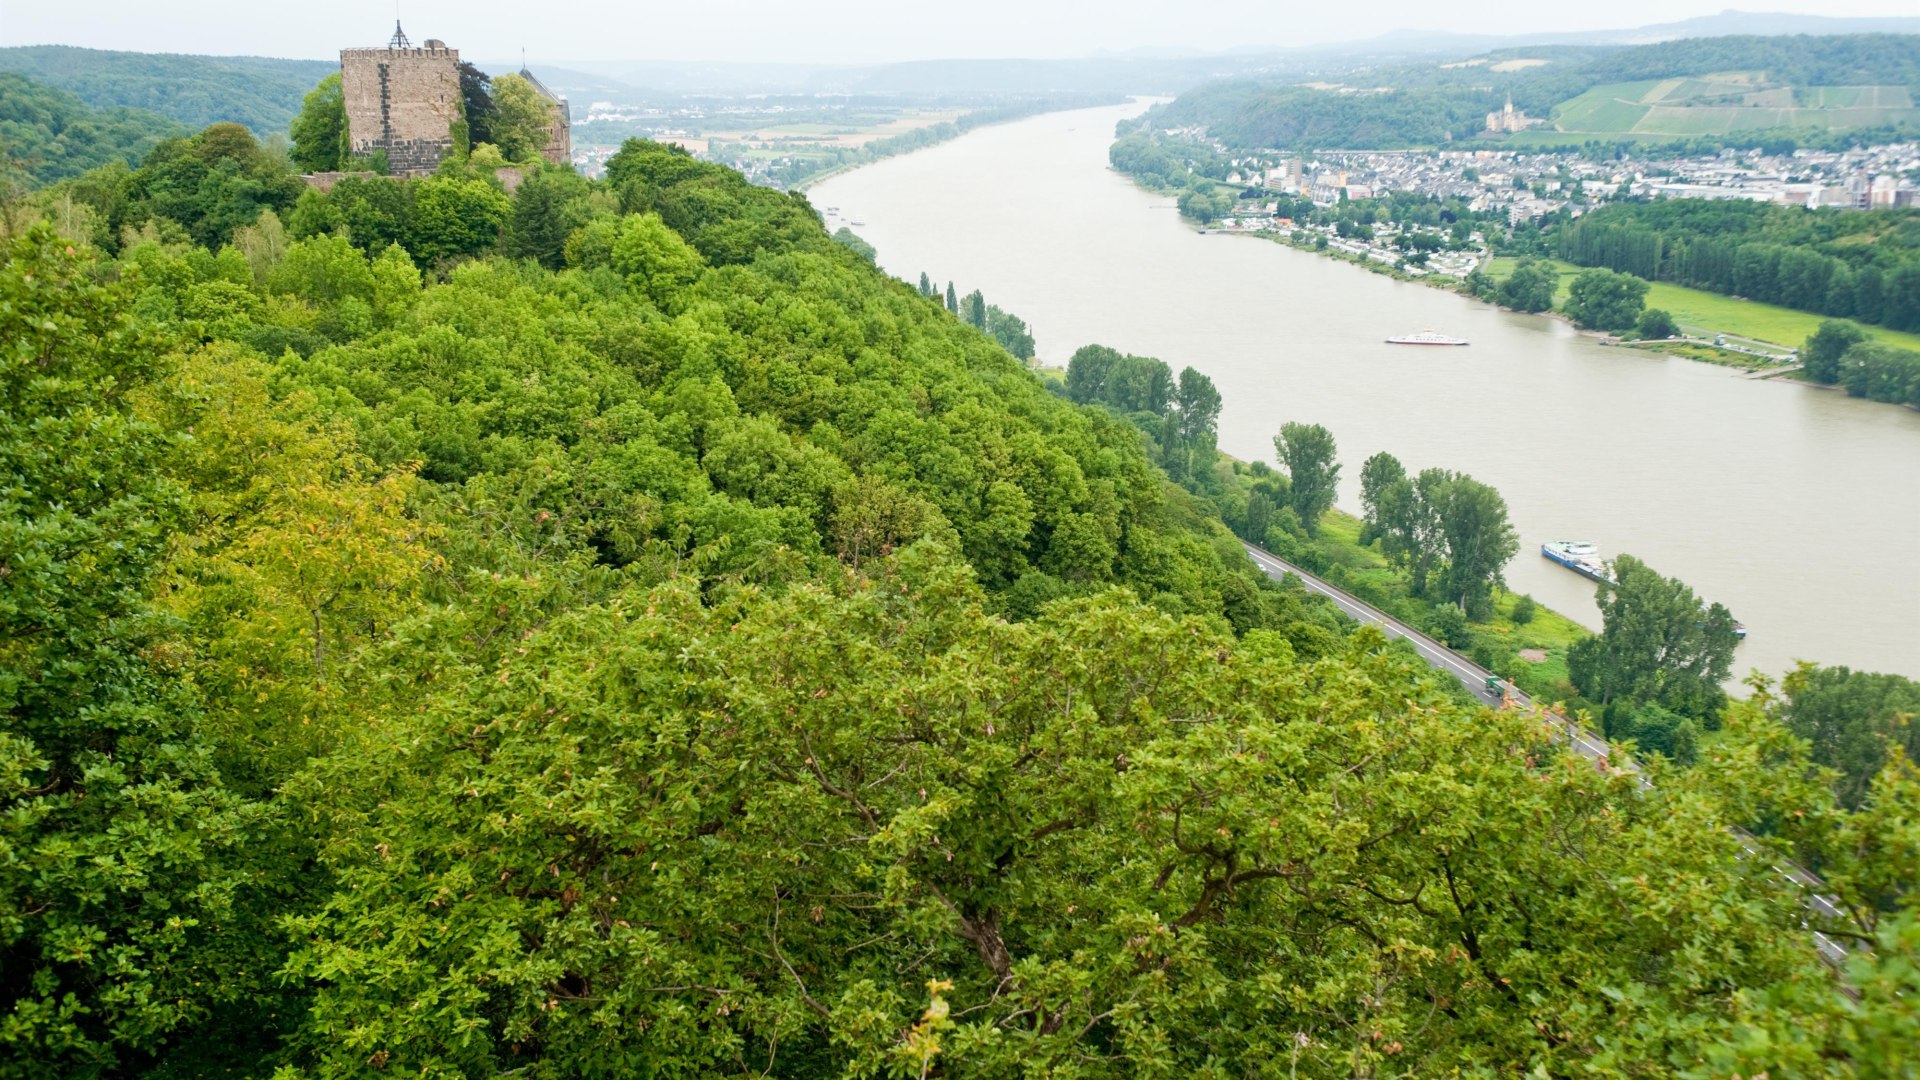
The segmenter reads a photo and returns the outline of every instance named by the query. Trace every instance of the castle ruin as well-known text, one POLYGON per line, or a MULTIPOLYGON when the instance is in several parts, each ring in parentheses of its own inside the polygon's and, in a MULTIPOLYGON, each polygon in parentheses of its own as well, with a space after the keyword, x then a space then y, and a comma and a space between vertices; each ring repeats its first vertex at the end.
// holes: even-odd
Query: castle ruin
POLYGON ((353 48, 341 50, 341 80, 351 153, 360 157, 384 151, 392 176, 430 174, 453 148, 452 125, 462 117, 459 52, 432 38, 419 47, 412 47, 396 21, 394 37, 385 48, 353 48))
MULTIPOLYGON (((438 39, 428 39, 419 48, 412 45, 396 20, 393 36, 385 48, 351 48, 341 50, 341 81, 351 154, 362 157, 384 152, 390 175, 403 177, 431 174, 454 149, 453 125, 464 119, 459 52, 438 39)), ((541 156, 558 165, 571 163, 570 120, 567 104, 524 69, 519 74, 528 80, 550 106, 553 117, 541 156)))

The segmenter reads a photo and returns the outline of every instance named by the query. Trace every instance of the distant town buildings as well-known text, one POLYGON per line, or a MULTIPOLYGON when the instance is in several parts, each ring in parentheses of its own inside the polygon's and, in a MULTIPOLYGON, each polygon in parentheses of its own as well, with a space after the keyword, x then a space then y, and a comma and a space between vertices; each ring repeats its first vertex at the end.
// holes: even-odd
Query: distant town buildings
MULTIPOLYGON (((1235 152, 1230 167, 1249 182, 1262 180, 1267 191, 1304 197, 1322 206, 1398 192, 1462 199, 1475 212, 1501 211, 1514 223, 1566 212, 1577 215, 1614 198, 1677 198, 1743 200, 1813 208, 1889 209, 1920 206, 1920 143, 1899 143, 1836 151, 1800 149, 1784 154, 1729 150, 1684 157, 1596 159, 1566 154, 1512 150, 1341 151, 1302 156, 1280 151, 1235 152)), ((1218 152, 1229 153, 1219 142, 1207 140, 1218 152)))
POLYGON ((1323 207, 1401 192, 1461 201, 1475 213, 1496 213, 1515 226, 1561 215, 1578 216, 1611 200, 1677 198, 1745 200, 1791 206, 1881 209, 1920 206, 1920 143, 1889 144, 1838 151, 1800 149, 1784 154, 1729 150, 1678 158, 1616 159, 1504 150, 1328 151, 1302 156, 1280 151, 1235 151, 1191 129, 1166 134, 1204 141, 1230 159, 1230 170, 1250 183, 1264 181, 1265 192, 1253 192, 1212 227, 1221 232, 1263 232, 1393 266, 1409 274, 1464 277, 1485 262, 1485 240, 1477 233, 1449 238, 1438 251, 1415 252, 1405 245, 1409 233, 1434 228, 1381 220, 1370 224, 1371 235, 1356 236, 1331 224, 1301 224, 1283 216, 1269 193, 1296 195, 1323 207))

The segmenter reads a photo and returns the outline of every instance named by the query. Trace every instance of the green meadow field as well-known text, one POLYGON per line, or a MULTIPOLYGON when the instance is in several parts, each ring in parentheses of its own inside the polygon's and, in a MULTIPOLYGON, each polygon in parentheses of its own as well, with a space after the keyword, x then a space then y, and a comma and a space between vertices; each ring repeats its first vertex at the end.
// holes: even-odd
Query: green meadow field
MULTIPOLYGON (((1779 306, 1755 302, 1664 282, 1651 282, 1646 306, 1668 311, 1682 328, 1695 336, 1730 335, 1798 349, 1826 317, 1779 306)), ((1873 339, 1902 348, 1920 350, 1920 335, 1870 326, 1862 327, 1873 339)), ((1569 283, 1583 268, 1556 259, 1550 263, 1559 275, 1556 304, 1564 300, 1569 283)), ((1510 274, 1517 260, 1503 257, 1492 259, 1487 272, 1498 281, 1510 274)))

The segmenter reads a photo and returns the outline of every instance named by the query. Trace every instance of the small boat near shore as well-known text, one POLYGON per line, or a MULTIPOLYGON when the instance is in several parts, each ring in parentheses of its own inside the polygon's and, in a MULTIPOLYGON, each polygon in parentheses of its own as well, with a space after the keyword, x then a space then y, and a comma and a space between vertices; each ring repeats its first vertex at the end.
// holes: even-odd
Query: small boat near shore
POLYGON ((1431 330, 1424 330, 1415 334, 1387 338, 1385 343, 1403 345, 1465 346, 1471 343, 1466 339, 1440 334, 1431 330))

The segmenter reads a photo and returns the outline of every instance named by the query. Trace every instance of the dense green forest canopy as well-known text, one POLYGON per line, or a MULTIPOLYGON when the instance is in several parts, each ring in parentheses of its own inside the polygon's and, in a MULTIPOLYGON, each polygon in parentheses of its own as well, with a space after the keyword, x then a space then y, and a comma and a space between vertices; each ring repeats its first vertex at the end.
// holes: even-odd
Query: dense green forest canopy
POLYGON ((68 91, 95 108, 128 107, 157 113, 196 129, 219 121, 243 124, 260 136, 284 131, 300 106, 302 95, 338 64, 333 62, 256 57, 224 57, 126 52, 51 45, 0 47, 0 70, 21 73, 44 85, 68 91))
POLYGON ((1295 85, 1274 85, 1248 80, 1237 80, 1202 86, 1148 112, 1138 124, 1143 128, 1202 127, 1230 148, 1311 149, 1315 148, 1392 149, 1436 145, 1469 135, 1483 127, 1486 114, 1501 104, 1498 92, 1488 87, 1455 89, 1377 89, 1371 86, 1348 92, 1295 85))
MULTIPOLYGON (((1200 126, 1231 149, 1392 149, 1438 145, 1475 136, 1482 130, 1486 113, 1500 108, 1509 94, 1519 109, 1538 117, 1548 116, 1556 106, 1599 85, 1730 72, 1760 72, 1767 86, 1796 87, 1877 85, 1903 87, 1920 99, 1920 35, 1869 34, 1777 37, 1738 36, 1684 40, 1617 49, 1529 48, 1494 53, 1471 64, 1422 64, 1325 76, 1342 84, 1336 89, 1247 79, 1200 86, 1122 126, 1123 132, 1200 126), (1502 72, 1503 62, 1547 62, 1502 72)), ((1793 140, 1792 132, 1756 131, 1738 135, 1748 140, 1793 140)), ((1903 129, 1880 133, 1889 136, 1910 132, 1903 129)))
POLYGON ((13 207, 0 285, 0 791, 0 1077, 71 1075, 1231 1076, 1897 1074, 1920 1001, 1912 885, 1920 778, 1897 752, 1849 809, 1761 695, 1731 710, 1719 753, 1654 785, 1557 751, 1554 722, 1479 707, 1400 648, 1254 572, 1205 491, 1233 500, 1211 441, 1220 398, 1204 377, 1106 349, 1088 353, 1069 401, 933 293, 891 280, 827 233, 808 204, 670 148, 630 141, 599 182, 538 170, 509 195, 484 162, 451 160, 431 179, 348 178, 325 194, 301 186, 239 126, 222 125, 13 207), (1756 826, 1825 868, 1844 915, 1820 927, 1861 946, 1841 985, 1813 954, 1797 892, 1723 828, 1756 826))
POLYGON ((0 72, 0 180, 15 186, 34 187, 77 176, 111 162, 135 165, 163 138, 185 134, 185 127, 159 114, 128 108, 91 109, 74 95, 42 85, 16 73, 0 72))

